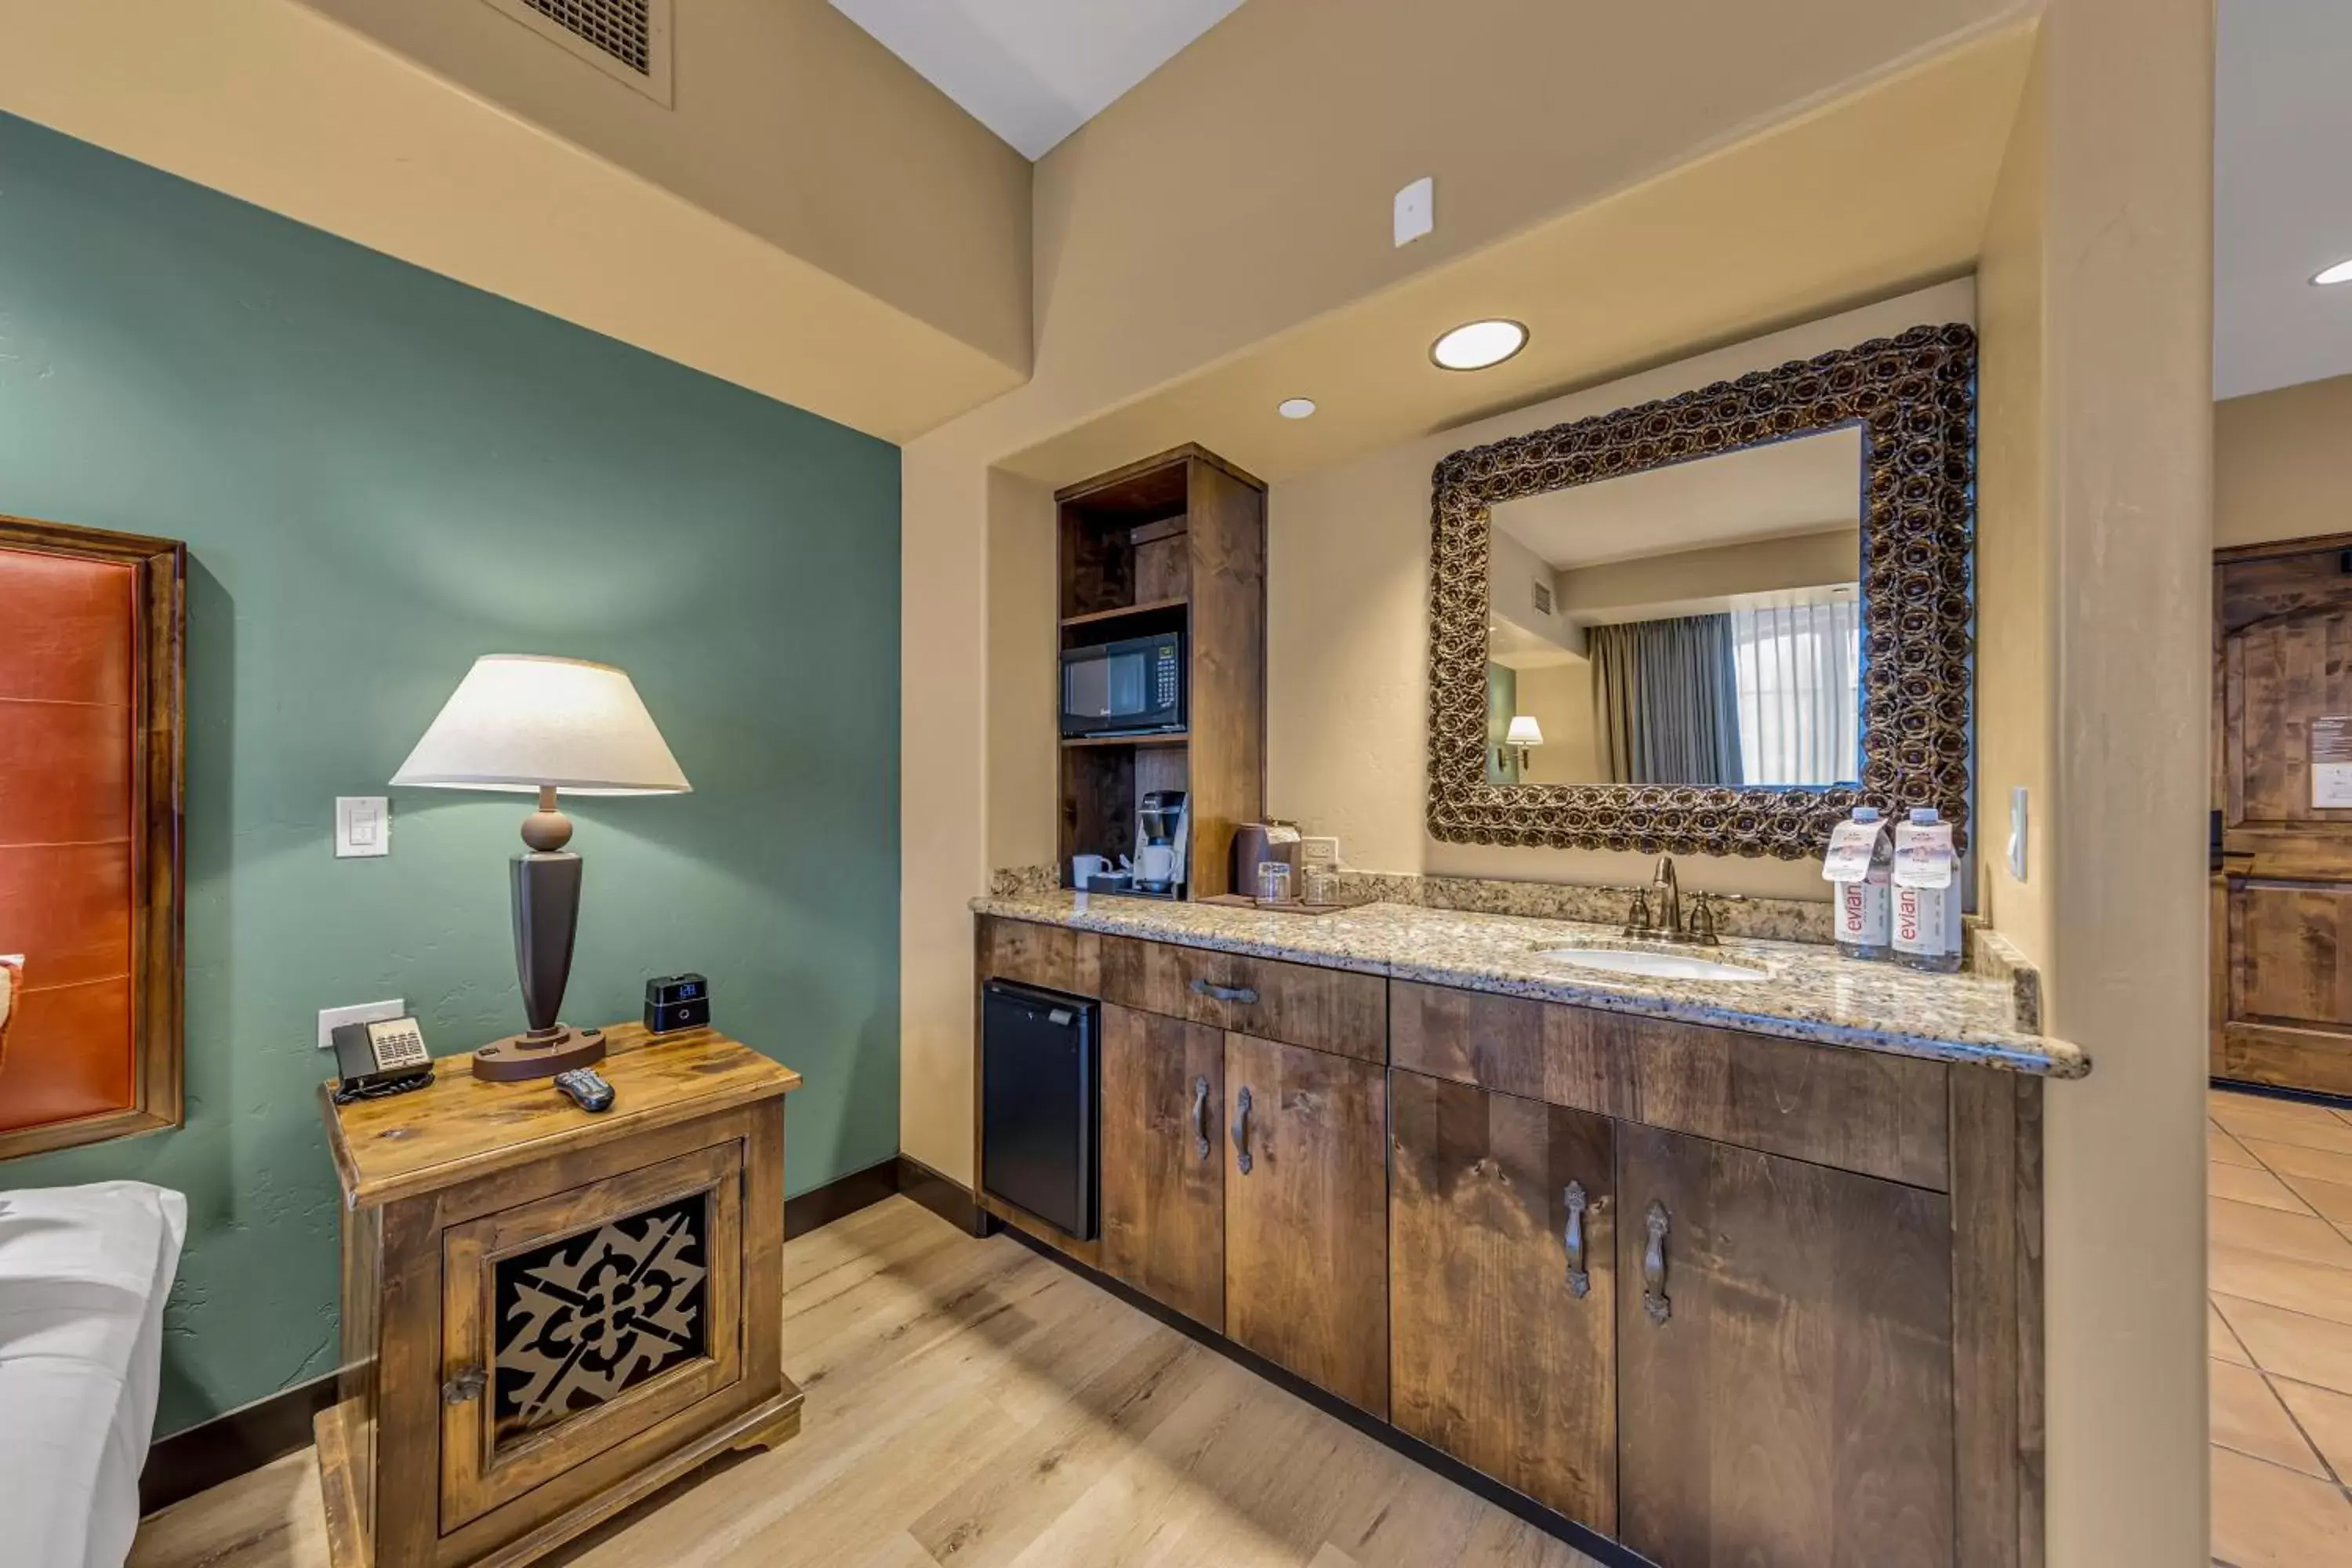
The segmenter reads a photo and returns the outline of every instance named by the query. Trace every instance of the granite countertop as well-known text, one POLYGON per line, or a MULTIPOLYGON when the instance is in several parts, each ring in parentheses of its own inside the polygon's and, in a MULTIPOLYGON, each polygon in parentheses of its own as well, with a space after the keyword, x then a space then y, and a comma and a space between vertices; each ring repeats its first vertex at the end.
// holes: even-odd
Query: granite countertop
POLYGON ((974 899, 974 913, 1379 974, 1908 1056, 2069 1079, 2087 1075, 2091 1064, 2076 1046, 2018 1027, 2013 989, 2003 981, 1969 974, 1938 975, 1840 958, 1833 948, 1816 944, 1727 938, 1717 949, 1626 941, 1612 927, 1379 902, 1320 916, 1273 913, 1252 909, 1094 895, 1080 909, 1077 895, 1062 893, 974 899), (1541 949, 1566 946, 1684 952, 1763 973, 1756 981, 1714 981, 1626 975, 1578 968, 1537 956, 1541 949))

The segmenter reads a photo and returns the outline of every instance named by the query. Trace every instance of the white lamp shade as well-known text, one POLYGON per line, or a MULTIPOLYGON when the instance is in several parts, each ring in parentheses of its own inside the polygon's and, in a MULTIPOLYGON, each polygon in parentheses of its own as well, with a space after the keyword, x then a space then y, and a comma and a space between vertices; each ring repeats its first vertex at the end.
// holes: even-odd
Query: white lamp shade
POLYGON ((583 660, 538 656, 490 655, 478 658, 392 781, 392 784, 524 792, 550 785, 579 795, 611 795, 688 792, 691 788, 625 672, 616 668, 583 660))
POLYGON ((1543 744, 1544 741, 1538 720, 1530 715, 1517 715, 1510 720, 1505 744, 1512 746, 1532 746, 1543 744))

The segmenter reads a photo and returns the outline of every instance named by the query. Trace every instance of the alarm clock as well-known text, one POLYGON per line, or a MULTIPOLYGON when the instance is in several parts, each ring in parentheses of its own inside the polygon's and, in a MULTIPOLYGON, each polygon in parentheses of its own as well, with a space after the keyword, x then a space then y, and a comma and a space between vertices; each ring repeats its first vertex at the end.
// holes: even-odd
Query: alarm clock
POLYGON ((708 981, 701 974, 689 973, 647 980, 646 990, 645 1026, 650 1033, 659 1035, 709 1025, 710 1019, 708 981))

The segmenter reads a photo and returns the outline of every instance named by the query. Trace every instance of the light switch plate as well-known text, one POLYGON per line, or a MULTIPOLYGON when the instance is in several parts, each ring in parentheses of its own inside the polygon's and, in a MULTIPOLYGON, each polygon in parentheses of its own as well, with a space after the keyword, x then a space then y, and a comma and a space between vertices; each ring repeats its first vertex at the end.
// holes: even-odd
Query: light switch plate
POLYGON ((319 1010, 317 1047, 323 1049, 331 1047, 333 1029, 343 1025, 385 1021, 408 1016, 404 999, 396 999, 319 1010))
POLYGON ((335 854, 337 858, 381 857, 389 855, 390 818, 387 797, 336 797, 335 854))
POLYGON ((1392 222, 1394 246, 1402 247, 1432 232, 1433 228, 1433 177, 1423 176, 1398 190, 1393 201, 1392 222))
POLYGON ((2014 786, 2011 792, 2009 840, 2007 849, 2008 867, 2012 879, 2021 883, 2027 881, 2029 813, 2028 792, 2026 786, 2014 786))

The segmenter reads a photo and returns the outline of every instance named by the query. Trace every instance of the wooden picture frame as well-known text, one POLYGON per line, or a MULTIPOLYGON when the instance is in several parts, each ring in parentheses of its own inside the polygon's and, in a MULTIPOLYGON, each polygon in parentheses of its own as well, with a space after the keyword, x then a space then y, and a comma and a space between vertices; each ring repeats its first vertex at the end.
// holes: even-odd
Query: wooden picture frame
MULTIPOLYGON (((100 1111, 0 1129, 0 1160, 180 1125, 184 1120, 185 604, 186 546, 181 542, 0 515, 0 549, 128 567, 131 590, 128 788, 131 1065, 129 1094, 100 1111)), ((12 1056, 20 1059, 32 1044, 26 1030, 19 1029, 12 1040, 12 1056)), ((39 995, 38 971, 27 964, 25 998, 39 995)))
POLYGON ((1449 454, 1433 472, 1428 832, 1442 842, 1803 859, 1823 848, 1832 825, 1859 805, 1937 807, 1965 848, 1971 802, 1976 331, 1958 324, 1927 325, 1685 394, 1449 454), (1862 775, 1857 785, 1775 788, 1648 784, 1496 784, 1486 782, 1489 515, 1496 504, 1842 427, 1860 426, 1867 475, 1861 571, 1864 605, 1862 775))

